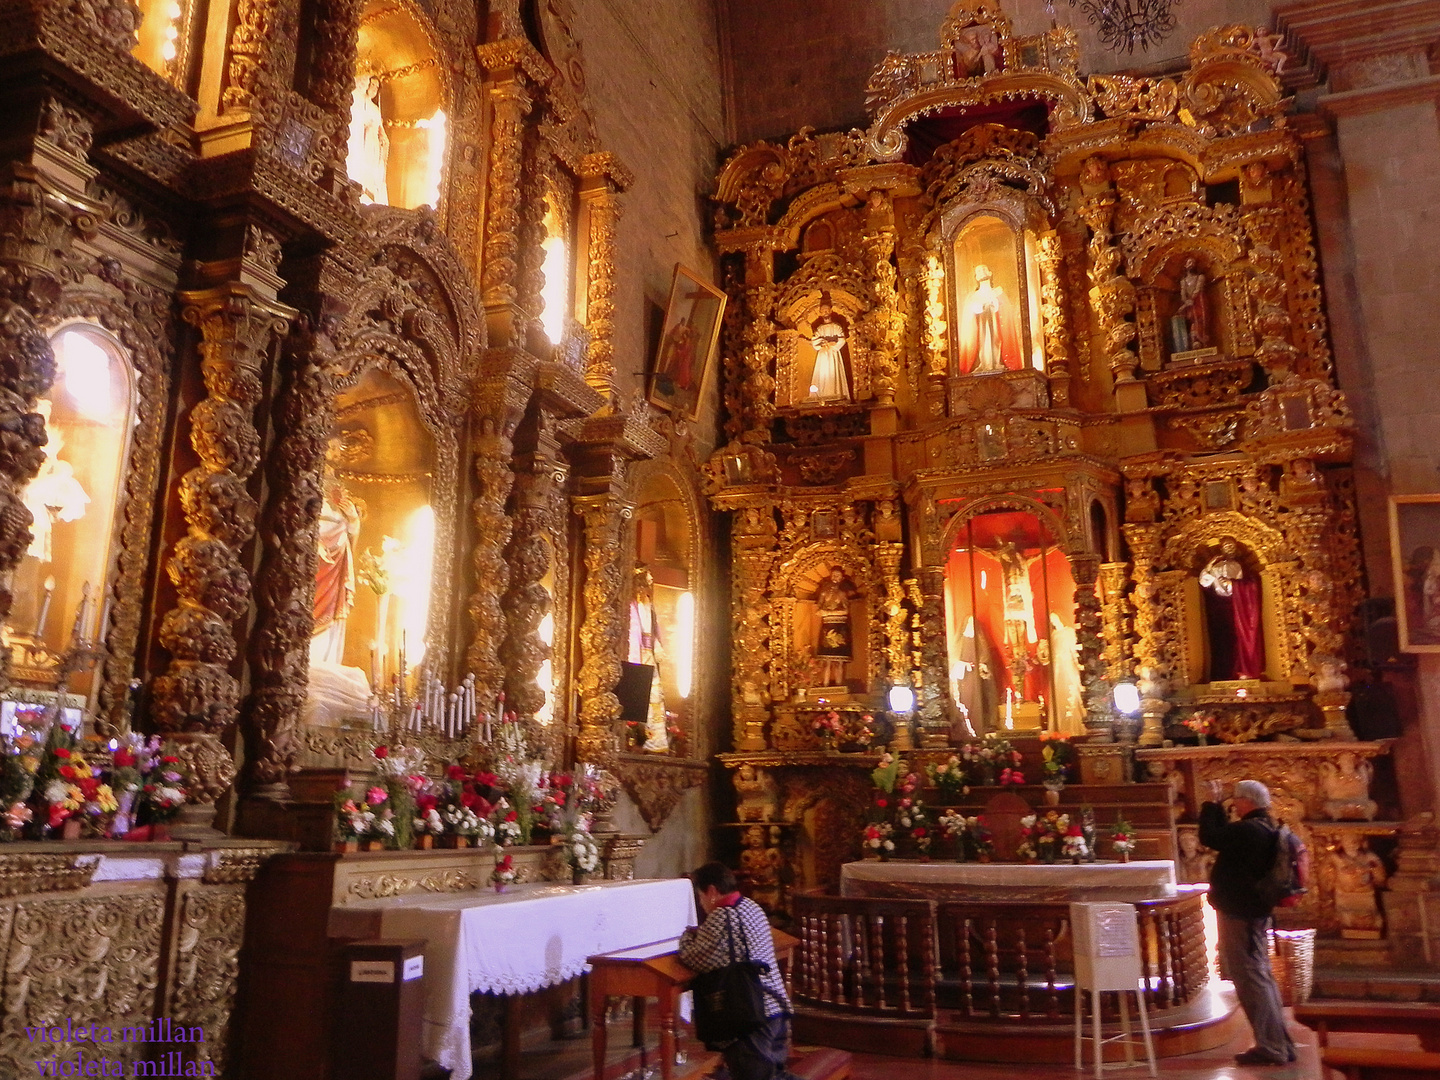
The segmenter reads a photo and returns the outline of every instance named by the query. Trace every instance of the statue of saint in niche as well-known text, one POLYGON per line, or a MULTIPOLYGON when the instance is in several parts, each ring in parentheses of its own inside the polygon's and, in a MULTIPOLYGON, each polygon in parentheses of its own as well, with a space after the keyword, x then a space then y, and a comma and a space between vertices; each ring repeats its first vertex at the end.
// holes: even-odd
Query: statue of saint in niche
POLYGON ((1358 831, 1348 829, 1339 833, 1338 846, 1325 876, 1329 878, 1333 891, 1336 914, 1341 926, 1341 937, 1352 939, 1377 939, 1382 936, 1383 920, 1375 892, 1386 884, 1387 874, 1382 860, 1367 847, 1364 835, 1358 831))
POLYGON ((841 566, 833 566, 824 580, 817 586, 814 597, 819 617, 819 626, 815 651, 821 685, 829 686, 846 685, 846 668, 854 656, 853 637, 850 612, 850 602, 856 591, 841 566))
POLYGON ((811 341, 816 353, 808 394, 804 400, 808 402, 851 401, 851 396, 843 352, 846 342, 845 329, 837 323, 827 321, 816 326, 811 341))
POLYGON ((389 143, 380 106, 381 80, 377 76, 361 73, 357 78, 353 92, 346 166, 348 177, 361 185, 361 203, 388 203, 387 178, 389 143))
POLYGON ((960 325, 960 344, 958 362, 961 373, 976 374, 1020 369, 1023 363, 1021 354, 1019 316, 1014 300, 1006 295, 1003 288, 994 284, 991 270, 986 264, 977 264, 974 269, 976 287, 963 301, 960 325))
POLYGON ((60 458, 65 443, 63 430, 51 421, 52 402, 42 398, 36 405, 36 411, 44 418, 47 441, 44 447, 44 461, 36 475, 25 488, 23 500, 32 515, 32 538, 27 554, 46 564, 53 561, 53 535, 56 522, 73 522, 83 518, 91 499, 78 479, 71 463, 60 458))
POLYGON ((652 576, 646 568, 640 567, 635 571, 634 592, 630 610, 629 663, 651 667, 652 671, 645 723, 646 739, 642 748, 649 752, 665 753, 669 751, 669 743, 660 667, 663 650, 654 604, 652 576))
POLYGON ((365 510, 364 504, 349 492, 334 471, 336 462, 347 455, 344 435, 331 437, 326 453, 327 463, 322 481, 323 501, 317 536, 318 554, 313 612, 314 622, 310 652, 312 663, 343 664, 346 624, 355 599, 356 585, 355 547, 365 510))
POLYGON ((1238 557, 1238 548, 1233 540, 1225 540, 1220 553, 1210 560, 1199 573, 1199 582, 1204 592, 1207 630, 1210 648, 1210 680, 1241 680, 1262 678, 1264 665, 1261 611, 1261 590, 1258 581, 1246 573, 1238 557))
POLYGON ((1212 345, 1211 318, 1206 290, 1208 281, 1198 267, 1194 258, 1186 258, 1184 272, 1179 283, 1179 305, 1171 321, 1172 352, 1180 353, 1208 348, 1212 345))

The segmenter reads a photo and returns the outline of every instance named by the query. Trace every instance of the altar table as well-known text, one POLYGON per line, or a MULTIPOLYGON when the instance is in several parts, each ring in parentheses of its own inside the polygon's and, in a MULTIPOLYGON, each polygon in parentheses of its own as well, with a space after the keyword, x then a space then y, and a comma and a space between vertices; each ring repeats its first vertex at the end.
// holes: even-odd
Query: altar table
POLYGON ((545 885, 510 886, 505 893, 488 892, 405 896, 332 910, 332 936, 345 929, 335 923, 380 915, 379 935, 389 938, 425 938, 426 997, 423 1045, 425 1055, 450 1071, 456 1080, 472 1075, 469 995, 478 991, 517 996, 555 985, 588 971, 588 957, 664 938, 675 938, 696 921, 693 887, 684 879, 605 882, 581 886, 545 885))
POLYGON ((847 863, 841 867, 840 896, 861 897, 948 900, 987 900, 1034 903, 1109 900, 1132 902, 1177 896, 1174 863, 1168 860, 1147 860, 1124 863, 1115 862, 1038 864, 963 862, 864 861, 847 863))

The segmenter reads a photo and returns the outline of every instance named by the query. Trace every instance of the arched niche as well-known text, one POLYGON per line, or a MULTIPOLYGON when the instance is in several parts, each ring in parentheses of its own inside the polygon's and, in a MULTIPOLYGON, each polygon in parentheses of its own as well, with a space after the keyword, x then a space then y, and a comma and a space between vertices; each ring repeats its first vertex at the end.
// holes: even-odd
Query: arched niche
POLYGON ((1037 228, 1019 208, 999 204, 946 215, 944 255, 951 287, 948 301, 954 373, 962 376, 1045 369, 1044 335, 1040 312, 1040 281, 1037 228))
MULTIPOLYGON (((47 441, 40 470, 21 495, 32 517, 32 540, 13 577, 14 603, 8 620, 12 659, 11 679, 23 685, 54 687, 56 661, 73 641, 93 642, 109 636, 112 582, 117 576, 129 476, 139 419, 139 378, 129 352, 113 334, 93 321, 73 319, 61 323, 49 336, 56 361, 56 379, 35 406, 45 423, 47 441)), ((69 689, 92 699, 98 687, 94 674, 82 670, 71 679, 69 689)))
MULTIPOLYGON (((793 287, 779 311, 781 328, 777 336, 777 407, 801 410, 844 407, 871 397, 869 355, 863 335, 855 332, 867 309, 862 300, 848 289, 793 287)), ((826 252, 817 259, 828 261, 836 257, 826 252)))
POLYGON ((880 685, 883 665, 882 636, 884 625, 873 567, 856 546, 840 541, 819 541, 800 550, 776 569, 769 592, 773 598, 772 619, 775 640, 786 643, 786 671, 773 673, 772 687, 785 688, 791 696, 813 698, 819 696, 836 703, 851 699, 868 702, 880 685))
POLYGON ((975 732, 1042 729, 1081 732, 1085 713, 1077 647, 1075 581, 1059 530, 1036 509, 994 507, 966 516, 952 531, 945 567, 945 594, 949 695, 975 732))
POLYGON ((437 445, 407 379, 377 363, 359 368, 336 393, 328 439, 320 526, 306 721, 319 724, 332 724, 369 713, 371 693, 389 687, 398 673, 412 674, 426 662, 428 648, 434 639, 438 565, 436 507, 437 445))
POLYGON ((444 180, 449 138, 449 120, 454 111, 437 40, 420 11, 404 0, 368 0, 362 11, 357 47, 355 87, 352 100, 347 161, 349 178, 361 185, 361 201, 411 209, 424 205, 439 207, 444 180))
POLYGON ((1190 554, 1185 567, 1183 615, 1186 647, 1185 674, 1191 686, 1202 687, 1284 681, 1288 676, 1281 639, 1283 623, 1281 581, 1251 546, 1228 535, 1200 545, 1190 554))
POLYGON ((1167 541, 1159 581, 1158 603, 1177 613, 1180 626, 1173 663, 1175 679, 1199 693, 1229 693, 1266 683, 1306 683, 1309 677, 1304 668, 1305 657, 1293 647, 1298 617, 1287 607, 1286 580, 1297 569, 1279 532, 1234 511, 1207 515, 1167 541), (1258 677, 1234 678, 1234 672, 1217 671, 1214 636, 1224 630, 1215 624, 1228 611, 1205 595, 1216 591, 1202 583, 1202 576, 1217 577, 1215 561, 1233 559, 1249 594, 1246 610, 1258 612, 1261 661, 1258 677))
POLYGON ((634 494, 633 535, 634 568, 627 622, 625 684, 629 693, 621 697, 627 729, 627 747, 651 753, 686 753, 695 744, 696 704, 703 650, 698 647, 698 617, 701 606, 700 514, 692 485, 670 461, 650 461, 638 466, 632 481, 634 494))

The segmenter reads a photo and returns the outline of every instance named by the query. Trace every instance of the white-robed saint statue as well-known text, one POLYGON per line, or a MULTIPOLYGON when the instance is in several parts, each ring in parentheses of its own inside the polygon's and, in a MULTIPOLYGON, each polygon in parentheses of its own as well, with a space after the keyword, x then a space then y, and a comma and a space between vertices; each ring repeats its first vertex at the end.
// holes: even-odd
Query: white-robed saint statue
POLYGON ((816 353, 809 390, 805 401, 849 401, 851 397, 843 355, 846 339, 845 329, 836 322, 825 322, 815 327, 811 343, 816 353))
POLYGON ((976 287, 963 301, 960 324, 959 370, 963 374, 993 373, 1008 370, 1019 370, 1023 365, 1021 350, 1018 315, 1014 300, 1006 295, 1003 288, 994 284, 992 272, 986 264, 977 264, 974 269, 976 287))
POLYGON ((362 73, 358 76, 353 93, 346 166, 348 177, 361 185, 361 202, 388 204, 387 171, 389 145, 380 104, 381 80, 376 76, 362 73))

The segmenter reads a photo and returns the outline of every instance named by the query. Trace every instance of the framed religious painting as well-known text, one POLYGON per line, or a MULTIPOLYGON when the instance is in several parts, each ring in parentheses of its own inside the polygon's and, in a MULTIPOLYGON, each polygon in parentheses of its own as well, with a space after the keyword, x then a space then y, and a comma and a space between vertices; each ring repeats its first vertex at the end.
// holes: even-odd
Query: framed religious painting
POLYGON ((696 419, 706 376, 717 341, 727 298, 725 294, 684 266, 677 264, 650 381, 648 399, 652 404, 689 419, 696 419))
POLYGON ((1402 651, 1417 653, 1440 653, 1440 494, 1392 496, 1390 500, 1390 524, 1400 647, 1402 651))

